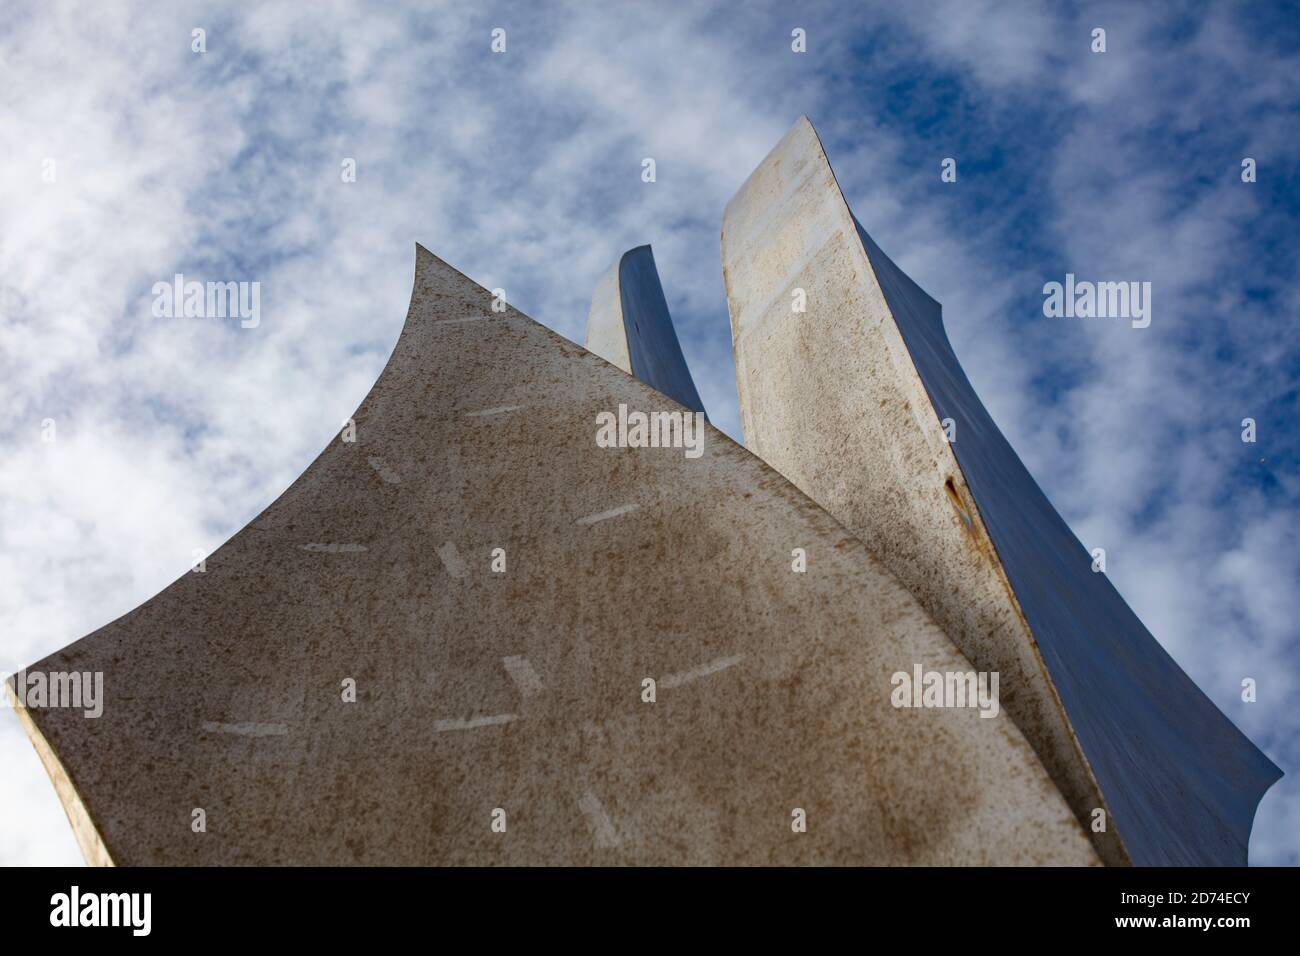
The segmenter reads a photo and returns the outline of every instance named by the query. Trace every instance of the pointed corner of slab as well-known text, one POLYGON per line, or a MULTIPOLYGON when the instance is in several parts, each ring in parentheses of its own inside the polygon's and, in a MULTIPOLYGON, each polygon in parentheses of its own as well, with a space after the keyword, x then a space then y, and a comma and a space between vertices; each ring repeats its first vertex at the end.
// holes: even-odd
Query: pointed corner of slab
POLYGON ((627 250, 620 258, 620 264, 632 256, 643 253, 650 256, 653 261, 653 252, 651 243, 646 243, 627 250))
POLYGON ((1243 864, 1249 866, 1250 846, 1251 838, 1260 806, 1270 790, 1285 777, 1285 772, 1263 752, 1262 748, 1256 747, 1272 769, 1272 774, 1265 772, 1255 784, 1255 792, 1249 804, 1249 811, 1245 821, 1245 830, 1242 841, 1245 848, 1243 864))
POLYGON ((416 241, 415 246, 414 281, 417 288, 425 280, 441 265, 445 267, 447 264, 440 259, 420 242, 416 241))
POLYGON ((51 782, 73 832, 74 839, 87 865, 93 867, 112 867, 116 865, 95 822, 70 774, 47 740, 44 733, 30 711, 18 700, 12 677, 4 682, 2 694, 16 713, 23 728, 51 782))
POLYGON ((584 348, 630 375, 632 371, 628 341, 621 298, 621 274, 624 261, 639 248, 649 249, 648 245, 628 250, 618 255, 597 281, 590 304, 584 342, 584 348))

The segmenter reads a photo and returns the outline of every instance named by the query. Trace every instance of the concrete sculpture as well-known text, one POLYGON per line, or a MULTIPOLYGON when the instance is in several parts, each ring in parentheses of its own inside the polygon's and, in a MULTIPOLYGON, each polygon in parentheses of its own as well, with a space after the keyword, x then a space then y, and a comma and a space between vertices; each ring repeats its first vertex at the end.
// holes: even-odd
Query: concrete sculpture
POLYGON ((586 340, 587 349, 692 410, 705 412, 681 350, 660 281, 651 247, 646 244, 626 252, 606 271, 597 284, 589 312, 586 340))
POLYGON ((490 293, 420 248, 409 317, 386 368, 346 429, 283 495, 209 558, 142 606, 30 668, 105 674, 103 716, 92 720, 71 709, 28 709, 21 714, 67 808, 88 861, 120 864, 1097 863, 1086 834, 1006 713, 894 706, 891 679, 915 666, 961 674, 971 666, 890 572, 835 520, 758 459, 709 426, 702 456, 692 460, 676 449, 598 448, 595 419, 621 405, 648 411, 670 405, 658 392, 513 310, 493 313, 490 293), (804 551, 806 571, 793 570, 792 549, 804 551))
POLYGON ((1257 801, 1281 773, 1206 697, 1142 625, 1048 501, 981 404, 946 339, 939 305, 890 261, 854 219, 810 122, 801 117, 726 206, 721 245, 745 444, 846 525, 911 591, 978 668, 1001 672, 1003 703, 1037 751, 1108 864, 1244 864, 1257 801))

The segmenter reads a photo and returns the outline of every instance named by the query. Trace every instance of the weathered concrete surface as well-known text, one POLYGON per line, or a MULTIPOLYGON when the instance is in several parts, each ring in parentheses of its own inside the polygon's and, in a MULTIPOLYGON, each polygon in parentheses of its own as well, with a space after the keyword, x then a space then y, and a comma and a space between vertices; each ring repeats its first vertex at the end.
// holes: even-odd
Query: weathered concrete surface
POLYGON ((727 205, 721 244, 746 445, 844 523, 902 580, 977 667, 1001 673, 1002 699, 1083 822, 1091 823, 1095 807, 1108 810, 1107 832, 1093 834, 1097 850, 1109 864, 1244 864, 1255 806, 1280 771, 1221 714, 1144 628, 1047 500, 980 403, 947 341, 938 304, 884 256, 852 217, 812 125, 802 117, 727 205), (807 313, 792 312, 794 288, 806 291, 807 313), (948 445, 940 422, 954 420, 956 443, 948 445))
POLYGON ((65 709, 28 710, 32 728, 60 763, 94 834, 87 851, 120 864, 1095 863, 1090 843, 1025 740, 1005 714, 989 720, 973 709, 894 709, 890 675, 912 668, 963 671, 970 666, 895 578, 851 534, 767 466, 710 427, 701 458, 687 459, 680 449, 597 448, 594 417, 621 404, 649 410, 669 402, 647 386, 514 311, 494 315, 489 293, 420 248, 410 314, 387 368, 355 415, 356 442, 334 441, 289 490, 205 562, 139 608, 30 668, 105 672, 104 713, 97 721, 65 709), (793 547, 807 548, 808 572, 791 572, 793 547), (492 549, 506 549, 506 573, 491 572, 492 549), (643 703, 643 678, 657 680, 657 703, 643 703), (793 809, 807 810, 807 833, 792 832, 793 809), (207 833, 191 832, 193 809, 206 811, 207 833), (341 682, 356 680, 357 702, 342 701, 341 682), (493 809, 506 811, 506 833, 492 832, 493 809))
POLYGON ((693 411, 705 411, 681 349, 661 285, 651 247, 646 245, 632 249, 621 256, 599 280, 589 309, 586 348, 693 411))

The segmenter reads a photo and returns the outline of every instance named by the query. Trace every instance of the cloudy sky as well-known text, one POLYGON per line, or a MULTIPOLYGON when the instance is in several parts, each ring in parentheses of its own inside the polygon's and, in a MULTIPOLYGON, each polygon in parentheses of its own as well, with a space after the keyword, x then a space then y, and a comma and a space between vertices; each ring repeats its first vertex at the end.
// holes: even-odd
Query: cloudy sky
MULTIPOLYGON (((853 210, 878 244, 942 303, 952 344, 991 413, 1084 543, 1105 547, 1110 577, 1159 640, 1229 716, 1289 774, 1262 801, 1251 846, 1253 862, 1300 864, 1300 458, 1299 415, 1300 21, 1282 6, 1161 4, 855 3, 800 8, 747 2, 734 13, 705 4, 475 3, 146 4, 8 0, 0 30, 0 671, 14 671, 127 612, 188 570, 195 548, 211 552, 288 487, 362 400, 395 343, 409 299, 416 240, 556 331, 580 343, 595 279, 626 248, 651 242, 687 359, 713 423, 741 440, 718 242, 723 205, 801 112, 815 122, 853 210), (1070 272, 1082 278, 1151 281, 1152 326, 1043 316, 1042 285, 1070 272), (154 317, 151 286, 174 276, 261 283, 261 324, 154 317), (958 182, 940 182, 943 158, 957 159, 958 182), (1258 182, 1242 183, 1242 158, 1256 159, 1258 182), (1093 28, 1106 29, 1107 52, 1090 52, 1093 28), (1240 440, 1244 417, 1257 420, 1258 442, 1240 440), (1244 677, 1258 681, 1258 701, 1240 700, 1244 677), (807 53, 791 51, 793 28, 806 29, 807 53), (506 29, 506 53, 490 52, 495 27, 506 29), (657 182, 640 180, 645 157, 656 159, 657 182), (206 53, 192 52, 194 28, 206 30, 206 53), (340 177, 346 158, 356 160, 356 182, 340 177)), ((76 863, 80 858, 55 795, 12 712, 0 713, 0 863, 76 863)))

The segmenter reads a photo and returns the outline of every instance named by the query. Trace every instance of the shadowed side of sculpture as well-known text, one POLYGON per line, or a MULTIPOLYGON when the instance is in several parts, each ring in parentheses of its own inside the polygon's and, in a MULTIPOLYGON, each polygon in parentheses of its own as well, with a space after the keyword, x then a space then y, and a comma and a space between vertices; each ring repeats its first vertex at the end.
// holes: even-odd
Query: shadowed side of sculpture
POLYGON ((1041 757, 1108 863, 1244 865, 1255 806, 1280 772, 1202 693, 1142 625, 1059 516, 984 409, 948 344, 939 305, 886 257, 852 216, 811 124, 802 117, 730 202, 723 223, 723 257, 746 444, 842 521, 903 581, 978 667, 1001 671, 1004 704, 1041 757), (805 292, 807 313, 791 312, 790 289, 805 292))
POLYGON ((355 415, 355 435, 334 440, 286 492, 210 558, 137 609, 32 667, 105 673, 105 705, 97 721, 60 708, 27 710, 32 738, 59 761, 102 862, 125 864, 439 864, 1096 863, 1086 835, 1009 718, 968 708, 900 708, 891 703, 892 677, 913 667, 964 673, 971 666, 896 579, 833 519, 770 468, 709 426, 700 458, 672 448, 599 448, 594 439, 598 414, 657 401, 654 390, 512 309, 494 314, 491 294, 421 248, 408 320, 385 370, 355 415), (791 571, 792 548, 806 551, 806 571, 791 571))

